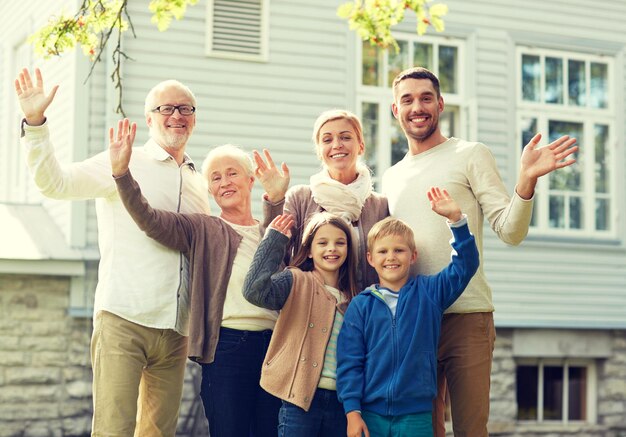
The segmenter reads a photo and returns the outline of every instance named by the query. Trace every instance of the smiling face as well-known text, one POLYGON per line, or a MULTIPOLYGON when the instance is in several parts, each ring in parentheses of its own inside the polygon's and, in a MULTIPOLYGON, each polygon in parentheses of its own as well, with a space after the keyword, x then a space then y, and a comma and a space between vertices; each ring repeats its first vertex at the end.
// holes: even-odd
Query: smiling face
POLYGON ((392 108, 394 116, 399 122, 402 129, 410 143, 422 143, 432 146, 439 144, 442 137, 439 128, 439 116, 444 107, 443 97, 437 95, 437 91, 429 79, 414 79, 410 78, 400 81, 394 90, 394 101, 392 108))
POLYGON ((317 136, 317 153, 332 178, 344 183, 349 183, 356 179, 357 173, 357 163, 359 155, 364 154, 364 145, 351 122, 344 118, 341 118, 329 121, 322 125, 317 136))
POLYGON ((251 192, 254 182, 254 177, 248 174, 245 169, 237 159, 227 156, 221 156, 214 159, 210 162, 204 172, 208 179, 209 192, 223 212, 229 212, 242 207, 250 205, 251 192))
POLYGON ((390 234, 379 238, 375 241, 372 248, 367 254, 367 258, 369 263, 376 271, 379 277, 380 285, 391 290, 398 291, 405 285, 409 278, 410 272, 410 266, 417 260, 417 252, 411 249, 404 236, 396 234, 390 234))
MULTIPOLYGON (((186 116, 181 115, 177 109, 172 115, 163 115, 157 112, 146 112, 146 122, 149 127, 150 137, 173 156, 178 152, 183 152, 186 144, 195 126, 196 120, 196 113, 186 116)), ((172 106, 185 105, 194 106, 193 98, 183 89, 175 86, 170 86, 156 92, 152 101, 153 108, 164 105, 174 105, 172 106)))
POLYGON ((346 260, 348 252, 348 241, 345 232, 339 228, 331 224, 325 224, 318 228, 312 240, 310 250, 309 257, 313 259, 314 270, 318 271, 325 278, 325 282, 329 285, 336 286, 340 268, 346 260))

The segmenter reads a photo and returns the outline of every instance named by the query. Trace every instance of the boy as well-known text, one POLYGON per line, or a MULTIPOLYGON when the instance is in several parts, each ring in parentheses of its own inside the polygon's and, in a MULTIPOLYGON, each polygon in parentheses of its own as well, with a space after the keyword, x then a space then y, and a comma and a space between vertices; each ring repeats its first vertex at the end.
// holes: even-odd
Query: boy
POLYGON ((348 419, 347 436, 354 437, 417 436, 432 436, 432 402, 437 392, 436 376, 437 350, 443 311, 460 296, 478 267, 479 259, 474 237, 470 234, 466 218, 446 190, 431 188, 428 194, 432 210, 447 219, 454 237, 451 243, 454 250, 451 263, 437 275, 410 277, 410 266, 417 260, 413 231, 399 219, 389 218, 377 223, 368 234, 368 261, 378 273, 380 283, 370 287, 354 298, 347 310, 338 340, 337 392, 348 419))

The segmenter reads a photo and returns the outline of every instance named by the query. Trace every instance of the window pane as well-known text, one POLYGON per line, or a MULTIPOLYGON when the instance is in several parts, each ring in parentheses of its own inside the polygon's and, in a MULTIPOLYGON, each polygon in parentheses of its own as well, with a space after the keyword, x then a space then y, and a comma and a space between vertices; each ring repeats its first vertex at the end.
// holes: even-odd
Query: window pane
POLYGON ((585 61, 579 61, 569 60, 568 64, 569 84, 568 82, 569 100, 569 104, 575 106, 586 106, 586 94, 585 61))
MULTIPOLYGON (((572 165, 550 173, 550 189, 577 191, 582 191, 582 186, 581 171, 583 163, 582 155, 577 152, 570 156, 578 161, 572 165)), ((583 138, 583 124, 563 121, 549 121, 549 141, 551 142, 563 135, 567 135, 579 139, 583 138)))
POLYGON ((607 108, 608 104, 608 65, 603 63, 596 63, 592 62, 590 66, 591 77, 590 80, 590 106, 594 108, 607 108))
POLYGON ((540 81, 541 73, 540 60, 539 56, 522 55, 522 100, 538 102, 540 101, 540 81))
POLYGON ((406 154, 408 150, 408 144, 405 136, 398 122, 390 111, 391 127, 391 152, 392 156, 391 163, 392 165, 403 159, 406 154))
POLYGON ((414 53, 413 66, 418 67, 423 67, 432 70, 433 60, 433 45, 429 44, 414 43, 414 53))
POLYGON ((538 390, 538 366, 518 366, 516 370, 516 394, 518 410, 517 420, 537 420, 538 390))
POLYGON ((544 420, 562 420, 563 392, 563 367, 549 366, 544 366, 544 382, 543 386, 544 392, 544 397, 543 416, 544 420))
POLYGON ((569 226, 570 229, 583 229, 584 225, 583 201, 581 197, 571 197, 569 200, 569 217, 570 221, 569 226))
POLYGON ((608 177, 609 175, 607 142, 608 140, 608 126, 595 124, 594 126, 595 152, 595 193, 608 193, 609 189, 609 182, 608 177))
POLYGON ((362 112, 363 132, 365 144, 365 150, 364 159, 369 168, 376 174, 377 154, 378 145, 377 142, 379 126, 378 115, 378 104, 365 102, 362 105, 362 112))
POLYGON ((568 385, 569 397, 568 420, 586 420, 587 416, 587 369, 584 367, 569 367, 569 380, 568 385))
POLYGON ((380 58, 382 53, 377 47, 373 46, 368 42, 364 40, 362 52, 363 58, 362 69, 362 79, 363 85, 380 86, 380 71, 381 65, 380 58))
POLYGON ((457 84, 458 77, 457 68, 458 63, 457 60, 457 48, 449 46, 439 46, 439 76, 441 92, 444 93, 456 93, 458 89, 457 84))
POLYGON ((610 210, 610 204, 608 199, 596 199, 595 220, 595 224, 596 230, 609 230, 610 228, 609 224, 610 210))
POLYGON ((563 104, 563 60, 560 58, 556 58, 546 57, 545 62, 545 103, 554 103, 563 104))
POLYGON ((395 78, 399 73, 408 68, 408 42, 399 40, 398 43, 400 49, 398 53, 393 49, 388 50, 388 85, 391 86, 395 78))
POLYGON ((564 196, 556 196, 552 195, 549 199, 549 224, 551 228, 564 228, 565 226, 564 196))
POLYGON ((459 112, 459 106, 446 106, 444 112, 440 114, 439 123, 440 128, 442 135, 448 137, 459 136, 459 132, 457 130, 457 119, 459 112))

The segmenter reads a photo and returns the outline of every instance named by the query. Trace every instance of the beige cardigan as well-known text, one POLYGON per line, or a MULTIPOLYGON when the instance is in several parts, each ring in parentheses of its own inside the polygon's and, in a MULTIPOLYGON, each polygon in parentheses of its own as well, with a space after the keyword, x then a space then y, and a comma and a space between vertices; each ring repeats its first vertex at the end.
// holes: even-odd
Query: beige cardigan
POLYGON ((304 272, 296 268, 289 268, 294 278, 290 294, 280 312, 262 368, 260 386, 274 396, 287 401, 308 411, 319 382, 324 362, 325 352, 332 330, 336 309, 343 313, 347 305, 343 304, 337 305, 337 301, 326 289, 322 278, 315 272, 304 272))

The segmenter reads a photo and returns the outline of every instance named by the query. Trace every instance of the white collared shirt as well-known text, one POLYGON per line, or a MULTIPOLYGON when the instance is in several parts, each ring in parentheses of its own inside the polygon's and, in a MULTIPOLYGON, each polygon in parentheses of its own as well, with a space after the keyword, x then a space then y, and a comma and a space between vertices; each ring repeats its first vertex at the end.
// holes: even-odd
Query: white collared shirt
MULTIPOLYGON (((112 176, 108 150, 84 161, 61 166, 55 158, 53 147, 49 140, 48 126, 44 125, 35 127, 25 125, 22 142, 27 152, 27 162, 37 186, 44 195, 51 198, 77 200, 95 198, 100 252, 99 278, 95 296, 94 315, 103 310, 113 313, 125 319, 144 326, 163 329, 173 329, 183 335, 188 335, 189 306, 186 261, 181 253, 169 249, 149 238, 136 226, 121 202, 112 176)), ((190 159, 185 155, 185 162, 179 167, 175 160, 152 139, 142 147, 134 147, 129 166, 143 193, 152 207, 172 211, 209 213, 208 194, 190 159)))

